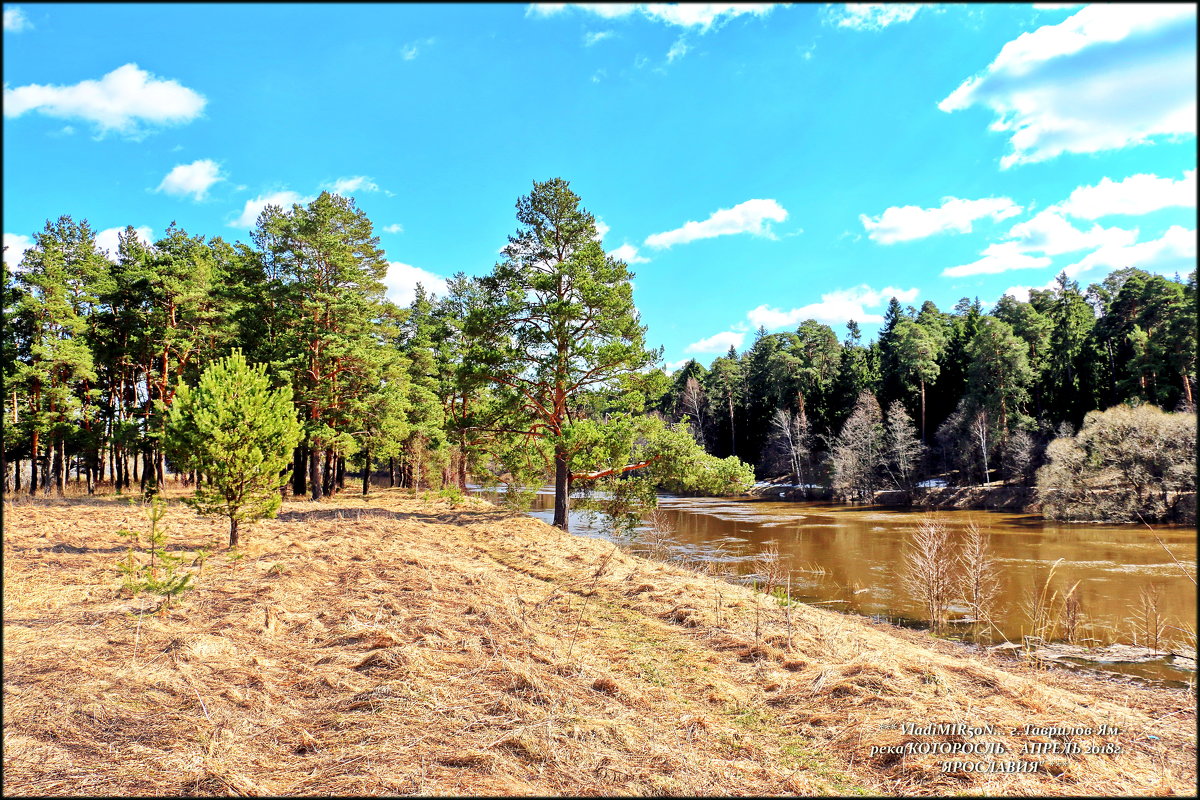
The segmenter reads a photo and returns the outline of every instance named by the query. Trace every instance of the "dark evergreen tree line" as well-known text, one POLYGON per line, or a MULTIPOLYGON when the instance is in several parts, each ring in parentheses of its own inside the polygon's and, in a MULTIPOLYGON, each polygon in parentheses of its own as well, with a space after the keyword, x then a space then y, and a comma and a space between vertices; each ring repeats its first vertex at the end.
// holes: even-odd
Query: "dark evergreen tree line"
POLYGON ((704 446, 717 456, 734 455, 755 465, 759 478, 790 475, 801 485, 830 487, 851 498, 870 488, 911 489, 915 480, 936 475, 955 484, 985 484, 1001 478, 1029 484, 1054 436, 1076 431, 1087 412, 1120 404, 1151 404, 1167 410, 1194 410, 1196 371, 1196 273, 1182 281, 1126 267, 1083 289, 1063 273, 1052 289, 1033 291, 1027 303, 1006 295, 986 314, 979 302, 964 298, 948 313, 927 300, 919 310, 891 299, 877 340, 864 346, 858 325, 851 321, 841 342, 831 327, 807 319, 794 331, 771 334, 760 328, 752 345, 741 354, 732 349, 705 367, 694 359, 675 372, 658 408, 676 420, 687 417, 704 446))

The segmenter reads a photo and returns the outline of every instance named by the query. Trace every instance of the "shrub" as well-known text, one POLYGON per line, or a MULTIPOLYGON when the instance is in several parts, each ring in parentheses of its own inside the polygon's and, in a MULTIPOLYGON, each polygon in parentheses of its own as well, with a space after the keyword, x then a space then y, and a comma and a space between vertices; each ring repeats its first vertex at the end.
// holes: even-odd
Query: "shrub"
POLYGON ((1149 404, 1133 407, 1122 405, 1103 411, 1090 411, 1077 435, 1057 437, 1047 448, 1048 463, 1037 472, 1038 493, 1045 516, 1069 520, 1160 521, 1171 518, 1180 492, 1195 492, 1196 475, 1196 414, 1183 412, 1169 413, 1149 404))

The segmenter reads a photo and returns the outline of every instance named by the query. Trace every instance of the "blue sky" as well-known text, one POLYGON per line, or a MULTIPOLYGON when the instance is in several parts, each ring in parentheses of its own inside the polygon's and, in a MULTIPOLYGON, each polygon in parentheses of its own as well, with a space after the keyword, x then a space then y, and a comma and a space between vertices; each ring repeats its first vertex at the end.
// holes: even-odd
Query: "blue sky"
POLYGON ((485 274, 516 227, 514 203, 537 180, 563 176, 603 224, 605 248, 629 261, 650 345, 664 345, 667 367, 750 346, 756 327, 787 331, 809 317, 832 325, 841 337, 852 317, 872 339, 890 295, 916 306, 929 299, 947 311, 964 295, 990 305, 1003 294, 1047 286, 1064 269, 1084 286, 1125 265, 1185 276, 1196 263, 1196 9, 1194 5, 518 5, 105 5, 9 4, 4 6, 4 239, 11 264, 49 217, 87 218, 110 248, 125 224, 157 239, 173 219, 190 233, 245 241, 262 204, 304 201, 326 187, 353 196, 371 218, 390 262, 389 296, 404 304, 418 279, 436 292, 453 273, 485 274))

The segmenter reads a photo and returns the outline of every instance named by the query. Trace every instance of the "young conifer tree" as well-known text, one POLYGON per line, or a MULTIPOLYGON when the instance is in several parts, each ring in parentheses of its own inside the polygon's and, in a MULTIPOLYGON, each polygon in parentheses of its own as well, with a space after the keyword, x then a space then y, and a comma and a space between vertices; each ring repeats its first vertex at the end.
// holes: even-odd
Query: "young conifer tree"
POLYGON ((271 391, 265 365, 249 366, 239 349, 229 356, 210 365, 201 376, 195 390, 181 384, 168 418, 168 441, 175 462, 184 467, 198 469, 206 479, 197 485, 195 497, 189 502, 201 513, 230 517, 230 547, 238 545, 238 524, 274 516, 281 504, 280 488, 287 482, 292 453, 302 434, 292 401, 290 386, 271 391))

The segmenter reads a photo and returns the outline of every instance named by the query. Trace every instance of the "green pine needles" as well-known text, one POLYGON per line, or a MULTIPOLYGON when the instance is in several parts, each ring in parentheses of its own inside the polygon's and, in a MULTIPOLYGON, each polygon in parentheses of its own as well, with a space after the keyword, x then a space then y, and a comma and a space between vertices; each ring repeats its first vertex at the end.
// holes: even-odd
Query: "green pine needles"
MULTIPOLYGON (((159 595, 164 599, 157 609, 168 608, 172 600, 192 588, 197 573, 178 570, 184 556, 169 554, 166 549, 166 533, 158 526, 166 514, 166 503, 155 496, 147 510, 147 518, 150 523, 148 547, 139 554, 135 548, 141 548, 141 536, 137 531, 119 530, 118 535, 128 538, 130 542, 125 559, 117 563, 117 567, 124 576, 124 586, 134 596, 144 591, 159 595)), ((201 568, 208 553, 202 549, 194 553, 194 562, 200 562, 201 568)))
POLYGON ((280 489, 287 481, 293 453, 301 434, 289 387, 271 390, 265 365, 250 366, 239 349, 205 369, 194 389, 181 384, 171 409, 168 424, 168 445, 174 462, 187 469, 196 469, 204 478, 197 482, 195 497, 187 501, 201 514, 227 516, 230 520, 230 547, 237 546, 239 524, 275 516, 282 502, 280 489))

